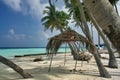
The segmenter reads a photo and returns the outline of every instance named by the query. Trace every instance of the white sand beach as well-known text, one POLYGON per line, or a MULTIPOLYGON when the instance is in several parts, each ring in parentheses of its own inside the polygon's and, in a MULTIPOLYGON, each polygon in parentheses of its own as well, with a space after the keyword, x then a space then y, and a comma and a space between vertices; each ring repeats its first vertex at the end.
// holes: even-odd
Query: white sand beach
MULTIPOLYGON (((34 62, 33 63, 33 59, 37 58, 38 57, 40 56, 28 56, 24 57, 16 58, 12 60, 14 62, 24 69, 32 75, 33 75, 33 78, 25 79, 24 79, 17 73, 10 68, 5 65, 1 63, 0 64, 0 80, 119 80, 120 78, 120 60, 118 57, 117 59, 119 67, 118 69, 114 69, 106 67, 106 68, 108 71, 112 76, 112 78, 108 79, 110 78, 105 78, 99 77, 99 73, 95 61, 93 57, 89 63, 88 64, 85 60, 81 66, 81 61, 78 61, 77 67, 75 72, 74 70, 73 72, 73 70, 75 67, 75 61, 70 53, 68 53, 66 57, 66 62, 64 66, 64 54, 58 54, 55 56, 54 57, 51 70, 49 73, 48 71, 50 60, 46 55, 42 55, 44 61, 34 62)), ((101 59, 104 65, 106 65, 108 64, 108 60, 106 59, 101 59)), ((102 54, 102 56, 108 57, 108 54, 102 54)))

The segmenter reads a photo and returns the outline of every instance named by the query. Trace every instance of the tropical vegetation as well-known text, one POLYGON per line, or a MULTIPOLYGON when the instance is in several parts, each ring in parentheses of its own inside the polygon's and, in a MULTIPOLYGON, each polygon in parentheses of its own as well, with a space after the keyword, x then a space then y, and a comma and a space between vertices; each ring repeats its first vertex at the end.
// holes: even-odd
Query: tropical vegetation
MULTIPOLYGON (((96 60, 98 67, 98 68, 100 72, 100 76, 105 77, 110 77, 109 73, 106 71, 101 62, 99 58, 97 50, 92 40, 90 33, 89 28, 87 24, 87 21, 91 21, 89 20, 92 19, 93 22, 93 20, 94 19, 88 17, 91 17, 90 13, 87 12, 89 12, 88 8, 86 8, 85 2, 87 3, 87 1, 84 2, 84 0, 82 1, 85 3, 82 3, 78 0, 65 0, 66 8, 69 8, 69 17, 73 17, 74 22, 76 22, 76 25, 74 26, 80 26, 80 27, 85 35, 86 39, 92 43, 93 44, 89 46, 91 47, 87 49, 91 52, 92 52, 96 60)), ((64 25, 60 24, 62 23, 58 21, 61 20, 61 17, 58 17, 56 11, 55 13, 55 8, 52 9, 53 5, 51 4, 51 0, 49 0, 49 2, 51 9, 50 13, 52 13, 52 16, 48 16, 54 18, 53 20, 56 20, 52 22, 57 25, 54 25, 54 27, 58 28, 61 32, 61 33, 65 30, 66 30, 68 29, 64 27, 67 26, 68 26, 68 20, 66 25, 66 21, 64 25)), ((111 50, 111 54, 110 57, 112 62, 113 60, 114 65, 111 65, 111 63, 109 63, 110 65, 110 67, 117 67, 116 61, 112 51, 111 50)), ((52 45, 48 47, 48 51, 50 47, 50 50, 54 51, 54 50, 55 46, 54 48, 52 45)), ((111 4, 113 4, 113 2, 115 3, 114 1, 110 0, 111 4)), ((65 17, 63 21, 65 21, 68 19, 66 18, 65 17)), ((48 30, 48 26, 50 29, 51 27, 49 24, 47 27, 48 30)), ((42 23, 45 19, 45 16, 42 20, 42 23)), ((70 47, 74 44, 70 45, 70 44, 68 41, 68 43, 70 47)), ((56 49, 55 50, 56 51, 59 47, 58 46, 58 44, 56 48, 58 48, 56 49)), ((45 25, 46 28, 46 23, 44 23, 42 24, 45 25)), ((98 28, 99 30, 99 34, 100 32, 100 28, 98 28)), ((57 44, 56 41, 54 45, 56 45, 57 44)), ((51 39, 49 43, 50 45, 51 41, 51 39)), ((92 2, 95 3, 95 1, 92 2)), ((108 48, 110 48, 109 46, 108 48)), ((59 45, 60 47, 60 44, 59 45)), ((74 52, 74 49, 73 50, 74 52)))

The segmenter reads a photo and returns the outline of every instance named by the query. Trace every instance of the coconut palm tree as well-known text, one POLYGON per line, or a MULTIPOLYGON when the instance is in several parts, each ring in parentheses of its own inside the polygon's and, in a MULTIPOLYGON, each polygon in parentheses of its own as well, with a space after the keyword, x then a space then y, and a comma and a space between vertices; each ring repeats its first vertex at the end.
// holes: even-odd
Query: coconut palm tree
POLYGON ((87 8, 91 13, 95 19, 97 23, 101 28, 102 30, 107 36, 114 46, 118 51, 120 54, 120 46, 119 48, 120 44, 120 34, 119 36, 120 32, 120 17, 116 12, 116 11, 113 7, 108 0, 96 0, 98 1, 94 0, 83 0, 84 3, 87 8))
POLYGON ((109 61, 108 66, 111 68, 118 68, 118 65, 115 57, 114 54, 112 47, 112 46, 109 45, 111 44, 109 40, 106 39, 105 35, 95 20, 92 14, 88 11, 87 11, 90 16, 90 18, 94 24, 96 29, 97 29, 98 32, 101 36, 105 43, 108 50, 109 56, 109 61))
MULTIPOLYGON (((69 18, 70 20, 69 15, 68 16, 65 12, 61 11, 56 11, 54 5, 51 4, 51 0, 49 0, 50 8, 48 8, 49 10, 48 11, 44 11, 44 13, 47 13, 47 16, 43 17, 41 21, 45 23, 42 24, 46 27, 47 27, 48 30, 49 28, 51 29, 58 28, 56 29, 60 30, 61 33, 66 30, 69 29, 71 29, 65 25, 69 24, 68 23, 67 19, 68 20, 69 18)), ((73 56, 77 56, 78 54, 75 52, 73 47, 71 47, 75 44, 68 43, 68 44, 73 52, 74 52, 73 56)), ((77 58, 76 59, 77 61, 77 58)))
MULTIPOLYGON (((60 30, 61 34, 64 30, 68 30, 71 29, 66 27, 68 26, 66 26, 68 23, 67 19, 68 21, 69 17, 66 13, 62 11, 63 12, 59 11, 56 11, 54 6, 51 4, 51 0, 49 0, 50 7, 49 8, 48 7, 49 11, 44 11, 44 13, 47 13, 47 16, 42 18, 42 20, 40 21, 45 22, 42 24, 46 27, 48 28, 46 29, 51 28, 51 32, 53 28, 54 30, 53 26, 54 27, 60 30)), ((74 56, 78 56, 77 50, 76 52, 75 49, 77 49, 72 46, 75 46, 75 43, 72 43, 68 42, 68 46, 69 44, 71 51, 75 54, 72 54, 73 56, 76 61, 78 59, 79 58, 75 57, 74 56)), ((50 72, 50 69, 52 61, 53 55, 52 54, 50 65, 49 70, 50 72)))
POLYGON ((32 78, 31 74, 27 73, 20 67, 11 61, 6 58, 2 56, 0 56, 0 62, 8 66, 14 70, 18 73, 24 78, 32 78))
POLYGON ((65 12, 62 11, 59 11, 55 9, 55 6, 52 6, 52 7, 49 6, 46 7, 47 10, 44 10, 43 14, 46 14, 46 16, 43 17, 43 18, 41 19, 41 22, 43 22, 43 24, 46 30, 49 29, 51 30, 51 33, 54 29, 60 30, 61 32, 65 30, 68 23, 67 19, 69 19, 69 16, 65 12), (57 23, 56 22, 55 18, 54 19, 53 12, 54 12, 55 15, 56 15, 56 18, 57 18, 57 23), (52 12, 52 10, 54 11, 52 12), (60 27, 58 25, 60 25, 60 27), (57 24, 57 23, 59 23, 57 24))
MULTIPOLYGON (((116 59, 113 53, 114 53, 111 46, 110 45, 109 41, 105 38, 105 36, 101 30, 98 25, 95 25, 95 27, 100 35, 100 34, 104 41, 105 42, 108 49, 108 52, 110 57, 109 59, 109 64, 108 64, 109 67, 111 67, 111 68, 118 68, 117 62, 116 59)), ((80 13, 78 12, 79 10, 78 10, 78 7, 74 5, 75 7, 73 8, 72 5, 70 3, 68 3, 68 0, 65 0, 66 7, 69 8, 70 14, 72 14, 73 13, 74 16, 73 16, 74 21, 76 22, 77 26, 82 26, 78 24, 81 24, 80 22, 81 22, 80 17, 79 17, 80 15, 79 15, 80 13), (79 13, 79 14, 78 13, 79 13)), ((85 17, 86 17, 86 19, 88 22, 91 22, 88 14, 88 16, 87 10, 82 2, 83 9, 84 9, 85 17)), ((74 2, 72 4, 73 4, 74 2)), ((83 30, 84 30, 84 29, 83 30)))
POLYGON ((98 58, 97 50, 92 40, 89 30, 86 19, 84 13, 84 9, 83 11, 82 5, 79 0, 76 0, 77 4, 79 8, 79 10, 81 14, 80 13, 81 17, 81 18, 83 25, 86 29, 85 30, 87 34, 85 34, 88 39, 88 40, 94 45, 90 47, 90 52, 92 49, 92 52, 94 56, 97 63, 100 74, 100 76, 105 77, 112 77, 110 75, 105 68, 104 68, 102 63, 101 62, 99 56, 98 58), (102 70, 102 71, 101 72, 101 70, 102 70))
MULTIPOLYGON (((89 51, 92 52, 95 58, 95 60, 96 60, 98 67, 98 68, 100 72, 100 76, 102 76, 102 77, 110 77, 109 73, 105 69, 103 66, 98 56, 98 54, 97 54, 97 50, 92 40, 90 33, 87 23, 86 23, 86 18, 85 19, 84 11, 81 3, 80 3, 79 0, 70 0, 71 1, 72 6, 78 6, 79 9, 79 12, 80 13, 79 16, 80 16, 80 20, 81 20, 82 26, 81 26, 82 29, 84 34, 85 34, 89 41, 93 44, 90 48, 89 51), (101 72, 101 69, 103 72, 101 72), (77 3, 79 3, 78 5, 77 3), (93 50, 91 51, 91 50, 93 50)), ((68 1, 68 0, 65 0, 68 1)), ((75 9, 74 9, 75 10, 75 9)), ((75 12, 75 11, 74 12, 75 12)))

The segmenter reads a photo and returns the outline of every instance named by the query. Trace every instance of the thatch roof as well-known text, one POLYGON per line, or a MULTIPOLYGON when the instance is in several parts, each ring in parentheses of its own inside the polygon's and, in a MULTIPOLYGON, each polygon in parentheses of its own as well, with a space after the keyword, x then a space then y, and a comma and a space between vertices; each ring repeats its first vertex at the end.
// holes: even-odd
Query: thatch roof
POLYGON ((60 34, 55 36, 51 38, 49 38, 49 41, 46 48, 47 52, 47 53, 51 54, 50 53, 54 54, 57 53, 58 50, 61 45, 66 42, 66 43, 77 42, 82 42, 84 44, 85 43, 87 47, 89 44, 90 44, 88 40, 82 35, 81 35, 75 31, 73 30, 67 30, 69 31, 65 31, 60 34))
POLYGON ((74 41, 72 42, 76 41, 80 41, 80 39, 82 39, 83 41, 84 38, 79 38, 79 35, 83 37, 83 36, 77 33, 76 31, 72 30, 67 30, 69 31, 65 31, 60 34, 55 36, 49 39, 56 40, 69 41, 74 41))

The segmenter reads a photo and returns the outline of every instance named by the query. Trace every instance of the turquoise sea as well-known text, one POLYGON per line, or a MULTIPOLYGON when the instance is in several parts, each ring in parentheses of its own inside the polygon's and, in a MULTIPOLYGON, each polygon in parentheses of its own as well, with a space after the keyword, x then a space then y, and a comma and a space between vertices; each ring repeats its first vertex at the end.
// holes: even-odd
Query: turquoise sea
MULTIPOLYGON (((42 48, 44 47, 40 48, 0 48, 0 55, 4 56, 5 57, 14 57, 16 55, 21 55, 34 54, 46 54, 46 48, 42 48)), ((60 48, 58 52, 65 52, 65 48, 60 48)), ((70 49, 68 48, 66 48, 66 52, 70 52, 70 49)))

